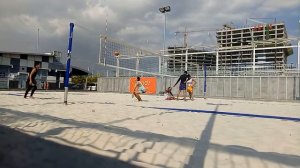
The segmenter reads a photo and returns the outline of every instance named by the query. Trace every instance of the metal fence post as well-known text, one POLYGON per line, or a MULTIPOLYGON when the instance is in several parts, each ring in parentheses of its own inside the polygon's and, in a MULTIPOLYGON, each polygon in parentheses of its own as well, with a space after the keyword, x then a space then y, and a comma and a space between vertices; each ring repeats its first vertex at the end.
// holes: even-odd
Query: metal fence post
POLYGON ((223 99, 225 96, 225 77, 223 77, 223 99))
POLYGON ((219 90, 218 88, 219 84, 219 77, 217 77, 217 84, 216 91, 217 89, 216 96, 218 96, 219 90))
POLYGON ((270 84, 270 77, 268 75, 268 83, 267 94, 270 98, 271 97, 270 94, 270 86, 269 88, 270 84))
POLYGON ((211 92, 212 94, 212 85, 213 81, 212 83, 212 77, 210 77, 211 81, 210 79, 210 93, 209 93, 211 98, 212 95, 211 92))
POLYGON ((199 83, 200 85, 199 74, 199 65, 197 65, 197 80, 199 91, 199 97, 200 95, 200 90, 199 83))
POLYGON ((231 94, 232 88, 232 77, 230 75, 230 85, 229 83, 230 87, 230 99, 232 96, 232 92, 231 94))
MULTIPOLYGON (((253 81, 253 77, 254 79, 253 75, 251 78, 252 78, 251 84, 252 82, 251 91, 251 96, 253 100, 253 89, 254 91, 253 84, 254 86, 253 81)), ((245 89, 246 89, 246 88, 245 87, 245 89)))
POLYGON ((286 101, 288 98, 288 92, 287 94, 288 89, 287 85, 288 81, 287 83, 287 76, 286 79, 286 91, 285 89, 286 95, 286 101))
POLYGON ((279 77, 277 77, 277 101, 279 98, 279 77))
POLYGON ((259 87, 260 93, 260 100, 262 98, 261 95, 261 76, 260 78, 260 89, 259 87))
POLYGON ((244 98, 246 98, 246 91, 247 85, 246 80, 246 76, 244 76, 244 98))
POLYGON ((237 90, 237 96, 235 97, 238 97, 238 91, 239 93, 238 88, 239 83, 238 82, 239 77, 237 77, 237 88, 236 86, 237 90))

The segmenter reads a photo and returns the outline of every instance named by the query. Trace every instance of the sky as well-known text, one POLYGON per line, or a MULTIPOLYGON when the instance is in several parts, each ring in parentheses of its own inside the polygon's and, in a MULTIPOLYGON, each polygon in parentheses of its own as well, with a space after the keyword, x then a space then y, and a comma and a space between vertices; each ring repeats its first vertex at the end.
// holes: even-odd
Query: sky
MULTIPOLYGON (((0 0, 0 51, 35 52, 40 52, 45 53, 57 50, 63 53, 62 62, 66 56, 68 39, 69 23, 75 22, 72 57, 72 64, 85 69, 91 65, 96 72, 99 52, 99 34, 107 34, 111 37, 144 48, 158 51, 162 49, 163 43, 164 16, 158 9, 164 6, 170 6, 172 11, 166 14, 167 21, 166 34, 166 46, 180 45, 184 42, 182 34, 175 35, 175 31, 183 31, 186 26, 188 31, 196 30, 200 30, 204 28, 221 28, 223 24, 232 24, 237 27, 242 27, 248 24, 252 25, 256 23, 247 20, 247 18, 276 18, 277 21, 284 21, 286 25, 289 37, 300 37, 299 13, 300 9, 300 0, 63 0, 0 0), (37 50, 37 37, 39 29, 39 47, 37 50), (106 28, 106 18, 108 23, 106 28)), ((190 46, 201 43, 212 43, 215 35, 207 32, 199 32, 197 33, 190 33, 188 37, 188 45, 190 46)), ((288 58, 289 63, 297 63, 297 50, 293 49, 295 54, 288 58)), ((273 21, 275 19, 264 19, 263 22, 273 21)))

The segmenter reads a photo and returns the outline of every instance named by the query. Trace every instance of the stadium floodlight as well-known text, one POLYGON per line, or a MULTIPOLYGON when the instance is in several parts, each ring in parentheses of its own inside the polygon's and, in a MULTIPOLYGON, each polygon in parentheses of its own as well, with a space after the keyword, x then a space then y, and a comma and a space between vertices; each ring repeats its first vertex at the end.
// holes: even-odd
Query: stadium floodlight
POLYGON ((165 9, 166 12, 170 12, 171 10, 170 6, 166 6, 165 9))
POLYGON ((162 13, 170 12, 171 11, 171 7, 169 6, 165 6, 167 7, 163 7, 159 8, 159 11, 162 13))
POLYGON ((165 9, 163 8, 159 8, 159 10, 161 13, 165 13, 165 9))
MULTIPOLYGON (((166 13, 171 11, 171 7, 169 6, 165 6, 167 7, 163 7, 159 8, 159 11, 164 14, 164 35, 163 39, 164 37, 163 42, 163 56, 165 53, 165 48, 166 32, 166 13)), ((162 63, 163 65, 163 60, 161 60, 159 66, 159 72, 161 73, 162 70, 161 65, 162 63)))

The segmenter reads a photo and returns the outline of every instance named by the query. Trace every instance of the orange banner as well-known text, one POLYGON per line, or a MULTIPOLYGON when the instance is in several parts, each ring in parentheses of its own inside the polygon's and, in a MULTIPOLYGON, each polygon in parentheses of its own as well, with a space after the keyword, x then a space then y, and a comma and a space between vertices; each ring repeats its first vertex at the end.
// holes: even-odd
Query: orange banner
MULTIPOLYGON (((154 77, 141 77, 141 81, 144 86, 146 90, 146 93, 144 94, 156 94, 156 78, 154 77)), ((132 93, 135 85, 136 83, 136 77, 132 77, 131 79, 130 77, 130 84, 129 89, 130 93, 132 93)))

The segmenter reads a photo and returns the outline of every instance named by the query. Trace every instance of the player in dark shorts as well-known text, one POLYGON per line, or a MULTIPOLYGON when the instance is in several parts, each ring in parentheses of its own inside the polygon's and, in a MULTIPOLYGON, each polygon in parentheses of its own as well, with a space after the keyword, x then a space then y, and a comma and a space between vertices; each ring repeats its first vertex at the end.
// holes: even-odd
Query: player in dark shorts
POLYGON ((177 95, 177 101, 181 92, 182 91, 184 95, 184 100, 186 100, 186 82, 188 78, 188 74, 186 70, 184 73, 184 74, 181 75, 173 87, 175 87, 178 83, 180 81, 179 91, 177 95))
POLYGON ((40 68, 40 63, 35 63, 35 64, 27 79, 26 83, 27 87, 24 97, 25 98, 27 98, 27 95, 30 90, 32 90, 31 93, 30 97, 32 98, 32 97, 34 93, 37 88, 36 83, 37 85, 36 79, 35 81, 36 74, 37 76, 38 71, 40 68))

